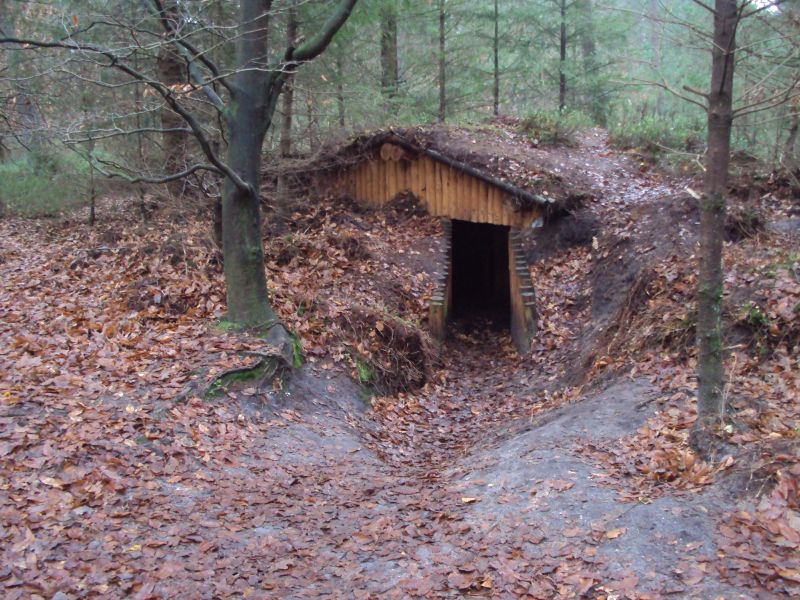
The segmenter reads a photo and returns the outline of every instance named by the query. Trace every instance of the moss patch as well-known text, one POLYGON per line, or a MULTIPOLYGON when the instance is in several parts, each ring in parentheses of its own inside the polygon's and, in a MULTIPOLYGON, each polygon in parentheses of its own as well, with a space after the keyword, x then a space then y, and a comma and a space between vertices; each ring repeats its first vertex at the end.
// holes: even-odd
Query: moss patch
POLYGON ((262 381, 275 375, 279 367, 280 359, 277 358, 272 360, 262 360, 257 363, 251 368, 245 368, 224 374, 215 379, 203 395, 207 399, 215 399, 223 396, 230 392, 242 387, 246 384, 262 381))

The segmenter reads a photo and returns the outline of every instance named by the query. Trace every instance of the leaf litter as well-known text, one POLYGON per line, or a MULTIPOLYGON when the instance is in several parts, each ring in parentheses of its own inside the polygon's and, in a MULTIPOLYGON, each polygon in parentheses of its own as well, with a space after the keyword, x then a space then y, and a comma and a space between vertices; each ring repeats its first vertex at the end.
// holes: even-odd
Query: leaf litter
MULTIPOLYGON (((706 465, 688 447, 688 432, 693 422, 694 356, 690 340, 694 232, 688 200, 675 201, 683 184, 630 167, 630 159, 606 150, 602 134, 592 132, 577 149, 555 149, 550 159, 566 171, 581 168, 596 198, 587 207, 602 226, 590 244, 569 246, 531 264, 540 304, 541 328, 530 356, 518 358, 505 338, 459 328, 441 355, 426 345, 424 313, 441 249, 441 226, 417 211, 370 211, 331 201, 318 202, 296 214, 290 234, 266 239, 272 299, 283 320, 300 335, 308 364, 282 387, 254 385, 209 401, 198 392, 220 372, 242 365, 243 353, 265 351, 262 340, 227 333, 215 324, 224 316, 220 262, 201 216, 179 226, 161 217, 145 226, 109 207, 96 231, 68 219, 57 222, 0 221, 0 343, 1 585, 8 598, 51 597, 451 597, 455 595, 534 598, 789 597, 798 592, 798 472, 797 258, 791 236, 768 231, 725 247, 729 269, 727 308, 737 339, 729 364, 733 427, 722 435, 724 455, 706 465), (416 331, 422 350, 393 365, 382 336, 397 323, 416 331), (396 384, 365 404, 354 380, 371 371, 396 384), (603 304, 599 285, 627 276, 629 294, 603 304), (676 227, 675 244, 652 238, 665 218, 676 227), (420 375, 397 379, 403 374, 411 364, 420 375), (634 262, 638 270, 632 277, 621 269, 634 262)), ((758 200, 772 221, 788 208, 781 195, 765 190, 758 200)))

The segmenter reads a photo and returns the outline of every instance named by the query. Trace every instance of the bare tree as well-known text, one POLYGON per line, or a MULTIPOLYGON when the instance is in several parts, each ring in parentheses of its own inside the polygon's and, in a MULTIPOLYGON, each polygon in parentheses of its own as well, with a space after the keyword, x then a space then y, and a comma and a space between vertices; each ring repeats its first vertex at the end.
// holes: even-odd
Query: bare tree
POLYGON ((397 8, 388 4, 381 7, 381 90, 385 98, 385 102, 388 110, 392 111, 392 100, 397 94, 399 87, 398 37, 397 8))
POLYGON ((700 263, 698 285, 698 309, 697 332, 698 356, 698 418, 693 434, 693 443, 702 452, 707 455, 711 450, 710 439, 724 418, 725 406, 724 390, 725 378, 722 326, 723 292, 723 265, 722 258, 732 129, 734 118, 771 107, 797 96, 799 91, 797 76, 788 86, 766 97, 760 94, 757 102, 734 108, 734 77, 737 58, 736 39, 743 19, 756 15, 781 3, 756 3, 750 0, 715 0, 714 6, 694 0, 712 14, 713 20, 711 79, 709 93, 697 93, 706 101, 702 105, 707 113, 707 149, 705 189, 700 201, 700 263))
MULTIPOLYGON (((187 153, 188 133, 183 127, 183 119, 165 103, 160 112, 160 120, 163 131, 162 144, 165 170, 170 173, 181 172, 187 165, 187 153)), ((170 43, 160 44, 157 60, 158 71, 160 81, 171 89, 177 90, 189 81, 184 72, 184 62, 175 44, 170 43)), ((164 35, 167 40, 181 36, 182 23, 179 16, 177 0, 163 0, 158 17, 164 21, 164 35)), ((177 199, 183 193, 183 180, 176 179, 166 184, 170 194, 177 199)))
POLYGON ((721 322, 723 298, 722 247, 726 208, 726 193, 730 156, 730 144, 733 119, 733 89, 736 31, 741 15, 740 11, 747 3, 737 7, 737 0, 716 0, 713 12, 714 23, 711 82, 707 100, 708 127, 707 131, 708 149, 705 196, 701 200, 700 245, 700 262, 698 300, 697 340, 698 346, 698 419, 695 431, 696 443, 702 447, 701 435, 710 431, 722 417, 723 410, 724 362, 721 322))
MULTIPOLYGON (((53 50, 83 58, 102 70, 119 72, 123 78, 121 85, 144 85, 183 120, 181 129, 191 133, 207 162, 197 162, 180 171, 153 176, 133 173, 122 165, 98 165, 104 174, 126 176, 130 181, 169 182, 205 169, 224 176, 222 211, 223 249, 229 320, 234 324, 270 330, 279 341, 286 341, 287 335, 271 307, 267 292, 259 201, 263 141, 272 122, 278 98, 287 79, 300 65, 312 60, 326 49, 335 35, 348 19, 357 0, 337 0, 326 21, 299 44, 289 43, 280 54, 270 54, 270 22, 273 0, 240 0, 235 34, 236 54, 234 70, 224 71, 210 59, 210 53, 196 47, 192 29, 176 30, 170 18, 157 18, 162 31, 159 35, 145 24, 131 23, 125 26, 117 15, 97 18, 59 38, 18 37, 7 35, 0 36, 0 44, 22 51, 53 50), (155 76, 134 67, 132 59, 138 49, 156 53, 165 43, 185 60, 190 86, 177 90, 155 76), (224 157, 217 151, 201 115, 210 106, 224 124, 228 137, 227 153, 224 157), (97 30, 107 29, 129 40, 125 43, 105 45, 96 42, 97 30)), ((162 0, 148 0, 147 5, 156 17, 167 13, 162 0)), ((202 31, 202 19, 194 20, 202 31)))
POLYGON ((439 27, 438 31, 439 37, 438 62, 439 109, 438 114, 438 119, 440 123, 445 123, 447 110, 446 83, 446 25, 447 15, 445 7, 445 0, 439 0, 438 5, 438 11, 439 27))
POLYGON ((500 110, 500 75, 499 52, 500 46, 499 23, 499 11, 498 0, 494 0, 492 13, 493 21, 493 35, 492 40, 493 62, 493 113, 495 117, 499 116, 500 110))
POLYGON ((667 25, 683 27, 711 49, 711 74, 709 92, 704 92, 685 85, 679 87, 671 85, 661 72, 659 80, 647 82, 703 109, 707 117, 707 149, 704 194, 694 193, 700 202, 700 249, 699 256, 697 337, 698 355, 698 417, 692 436, 693 443, 700 452, 707 455, 713 451, 712 440, 725 416, 725 352, 722 331, 723 287, 723 246, 733 120, 795 102, 800 96, 800 71, 791 67, 800 57, 797 44, 791 42, 786 56, 768 57, 773 66, 765 73, 763 62, 759 67, 762 71, 747 85, 737 91, 734 75, 742 58, 757 51, 758 43, 737 48, 737 39, 746 20, 767 20, 769 36, 782 35, 774 26, 782 18, 779 9, 784 0, 763 1, 747 0, 714 0, 713 5, 705 0, 693 0, 694 4, 711 17, 714 24, 710 34, 695 22, 681 20, 668 10, 664 17, 645 15, 667 25))

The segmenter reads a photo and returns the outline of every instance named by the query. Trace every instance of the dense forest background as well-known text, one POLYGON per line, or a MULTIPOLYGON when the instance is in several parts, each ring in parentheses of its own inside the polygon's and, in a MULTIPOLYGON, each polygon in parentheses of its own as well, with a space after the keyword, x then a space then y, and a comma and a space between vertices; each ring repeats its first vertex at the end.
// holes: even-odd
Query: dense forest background
POLYGON ((7 597, 293 597, 800 598, 800 162, 800 0, 0 0, 0 481, 0 587, 7 597), (492 300, 465 317, 447 311, 465 297, 492 300), (468 212, 436 212, 436 194, 470 205, 468 212), (348 198, 334 188, 362 166, 366 174, 348 198), (372 194, 398 180, 396 167, 408 168, 400 193, 372 194), (499 221, 481 212, 493 205, 515 218, 499 221), (459 239, 461 224, 484 228, 459 239), (524 316, 526 341, 513 335, 524 316))
MULTIPOLYGON (((699 93, 709 87, 711 18, 702 3, 685 0, 493 0, 400 0, 362 2, 322 55, 293 72, 265 139, 265 151, 289 155, 307 152, 333 137, 390 125, 477 122, 499 115, 521 118, 540 143, 566 138, 577 126, 606 126, 616 146, 642 150, 683 168, 701 168, 706 118, 699 93)), ((189 156, 199 153, 180 118, 171 117, 163 99, 147 85, 112 67, 106 58, 84 51, 6 46, 0 58, 2 107, 0 180, 8 208, 37 212, 51 202, 85 201, 90 182, 88 158, 101 173, 159 179, 194 162, 174 149, 188 143, 189 156), (47 202, 41 198, 43 189, 51 190, 47 202), (54 198, 51 183, 55 178, 59 184, 54 198)), ((180 55, 171 50, 150 4, 133 2, 34 2, 1 0, 0 26, 6 36, 27 39, 77 40, 103 48, 150 79, 168 85, 176 97, 192 109, 211 143, 224 146, 226 139, 213 97, 225 99, 226 89, 203 62, 213 62, 218 78, 234 72, 237 3, 202 0, 163 3, 181 40, 191 49, 180 55), (205 87, 191 73, 204 69, 205 87)), ((794 162, 798 122, 796 91, 800 21, 797 2, 783 2, 745 20, 738 34, 735 106, 748 107, 734 123, 733 146, 738 159, 763 161, 770 168, 794 162)), ((300 37, 319 28, 327 16, 330 2, 283 0, 271 2, 268 52, 278 57, 295 30, 300 37)), ((197 176, 170 189, 178 195, 188 187, 207 188, 210 184, 197 176)))

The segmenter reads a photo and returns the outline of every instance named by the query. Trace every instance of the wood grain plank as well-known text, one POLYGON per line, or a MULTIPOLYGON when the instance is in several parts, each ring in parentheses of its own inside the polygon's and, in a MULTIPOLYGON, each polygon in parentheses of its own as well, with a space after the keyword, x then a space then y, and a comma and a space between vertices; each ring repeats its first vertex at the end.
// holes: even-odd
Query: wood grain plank
POLYGON ((487 220, 484 182, 476 179, 475 182, 475 194, 477 205, 477 213, 476 217, 478 221, 484 223, 488 222, 487 220))
POLYGON ((368 173, 369 181, 368 185, 370 200, 372 203, 381 204, 379 194, 378 175, 377 160, 373 158, 369 162, 369 169, 368 173))
POLYGON ((435 180, 436 193, 437 203, 439 210, 438 214, 443 214, 441 208, 443 205, 443 167, 445 166, 440 163, 436 163, 435 180))
POLYGON ((459 184, 458 177, 458 173, 455 169, 449 168, 448 173, 447 214, 451 215, 452 218, 463 219, 463 216, 460 211, 460 205, 458 201, 458 188, 459 184))
POLYGON ((428 159, 427 162, 425 172, 425 184, 428 210, 434 215, 436 198, 435 187, 435 176, 434 176, 436 164, 432 159, 428 159))
POLYGON ((493 210, 492 194, 493 186, 484 183, 484 194, 483 194, 485 206, 485 213, 487 220, 487 222, 491 223, 496 224, 496 219, 493 210))
POLYGON ((451 191, 449 212, 456 218, 464 220, 466 216, 465 211, 465 207, 463 202, 463 198, 461 193, 462 189, 461 173, 454 169, 451 172, 451 178, 452 182, 451 191))
POLYGON ((391 200, 393 196, 391 194, 392 189, 391 184, 391 166, 394 162, 390 160, 381 161, 383 187, 383 194, 384 202, 387 202, 391 200))
POLYGON ((411 162, 408 173, 409 183, 409 188, 411 192, 415 197, 419 198, 419 191, 417 181, 418 159, 411 162))
POLYGON ((465 176, 467 182, 466 187, 469 196, 470 214, 470 220, 474 222, 479 222, 479 212, 478 183, 476 179, 470 176, 465 176))

